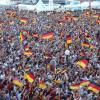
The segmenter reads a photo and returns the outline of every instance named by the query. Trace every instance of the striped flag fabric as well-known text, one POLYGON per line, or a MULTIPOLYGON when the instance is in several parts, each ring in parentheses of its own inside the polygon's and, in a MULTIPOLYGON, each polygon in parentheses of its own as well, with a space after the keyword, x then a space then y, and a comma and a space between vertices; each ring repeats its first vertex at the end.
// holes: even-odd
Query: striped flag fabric
POLYGON ((13 79, 13 84, 18 86, 19 87, 23 87, 23 83, 16 77, 14 78, 13 79))
POLYGON ((100 86, 97 85, 93 83, 91 83, 90 85, 89 83, 88 90, 94 91, 92 92, 99 93, 100 91, 100 86))
POLYGON ((47 86, 43 80, 42 79, 39 83, 38 87, 41 89, 46 89, 47 87, 47 86))
POLYGON ((24 51, 24 55, 27 56, 31 56, 33 53, 30 51, 24 51))
POLYGON ((68 45, 72 43, 72 39, 70 35, 67 35, 66 38, 66 42, 68 45))
POLYGON ((30 83, 34 82, 35 78, 33 73, 29 72, 31 73, 25 73, 25 74, 24 78, 28 80, 30 83))
POLYGON ((86 68, 87 64, 88 66, 88 61, 86 60, 79 60, 76 64, 80 66, 82 68, 86 68))
POLYGON ((20 42, 23 42, 25 39, 25 37, 22 33, 21 31, 20 34, 20 42))
POLYGON ((80 45, 83 47, 89 47, 91 45, 87 42, 84 42, 80 45))
POLYGON ((80 86, 84 86, 82 87, 87 86, 91 83, 90 82, 89 80, 83 80, 80 82, 80 86))
POLYGON ((20 22, 24 23, 25 25, 28 21, 28 18, 27 18, 21 17, 23 18, 19 18, 20 22))
POLYGON ((68 87, 72 90, 78 90, 80 88, 80 84, 73 84, 68 87))
POLYGON ((44 39, 50 39, 54 38, 54 32, 49 32, 42 35, 43 40, 44 39))

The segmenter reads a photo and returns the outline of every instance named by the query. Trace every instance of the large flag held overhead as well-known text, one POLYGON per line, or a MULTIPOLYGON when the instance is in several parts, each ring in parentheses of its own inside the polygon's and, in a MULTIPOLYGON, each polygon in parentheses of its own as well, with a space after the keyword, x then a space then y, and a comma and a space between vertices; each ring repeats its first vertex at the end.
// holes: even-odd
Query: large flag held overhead
POLYGON ((72 90, 78 90, 80 88, 80 84, 73 84, 68 87, 72 90))
POLYGON ((31 83, 34 82, 35 78, 33 73, 26 73, 24 77, 26 79, 31 83))
POLYGON ((44 39, 50 39, 54 38, 54 32, 49 32, 42 35, 43 40, 44 39))
POLYGON ((93 83, 91 83, 90 85, 89 83, 88 90, 94 91, 92 92, 99 93, 100 91, 100 86, 97 85, 93 83))
POLYGON ((86 59, 82 60, 79 60, 76 64, 80 66, 82 68, 86 68, 88 64, 88 60, 84 60, 86 59))
POLYGON ((23 83, 20 81, 22 80, 20 80, 16 77, 14 78, 13 79, 13 84, 17 85, 19 87, 23 87, 23 83))
POLYGON ((66 38, 66 42, 67 44, 71 44, 72 43, 72 39, 70 35, 67 35, 66 38))
POLYGON ((91 83, 90 82, 89 80, 83 80, 80 82, 80 86, 84 86, 82 87, 87 86, 91 83))

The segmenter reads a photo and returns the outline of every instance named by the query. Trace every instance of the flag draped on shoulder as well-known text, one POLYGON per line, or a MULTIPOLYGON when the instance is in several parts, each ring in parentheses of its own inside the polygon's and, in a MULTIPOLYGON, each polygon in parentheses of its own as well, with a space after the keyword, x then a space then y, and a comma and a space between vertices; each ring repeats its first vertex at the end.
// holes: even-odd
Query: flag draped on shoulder
POLYGON ((88 60, 84 60, 86 59, 82 60, 79 60, 76 64, 80 66, 82 68, 86 68, 88 64, 88 60))

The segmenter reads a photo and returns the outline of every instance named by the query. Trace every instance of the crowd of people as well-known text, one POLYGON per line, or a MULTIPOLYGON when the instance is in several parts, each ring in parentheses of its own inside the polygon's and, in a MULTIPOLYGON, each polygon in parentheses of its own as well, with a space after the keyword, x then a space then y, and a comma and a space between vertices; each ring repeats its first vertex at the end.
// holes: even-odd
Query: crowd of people
POLYGON ((45 12, 37 12, 25 10, 20 10, 17 8, 2 8, 0 11, 0 68, 0 100, 100 100, 100 54, 99 42, 100 36, 100 27, 98 22, 100 17, 99 10, 89 11, 79 11, 73 12, 69 11, 63 12, 64 11, 59 12, 55 11, 45 12), (42 38, 42 34, 53 32, 53 38, 42 38), (75 63, 83 59, 89 63, 85 65, 75 63), (84 86, 80 86, 80 81, 88 81, 89 83, 84 86), (27 48, 32 53, 28 55, 24 53, 27 48), (25 78, 26 73, 28 76, 31 72, 32 77, 25 78), (89 89, 90 84, 94 84, 96 86, 89 89), (71 43, 68 43, 68 35, 70 38, 71 43), (11 13, 14 11, 16 11, 12 17, 11 13), (8 10, 10 10, 10 14, 7 13, 8 10), (38 86, 41 82, 42 86, 38 86), (25 18, 21 21, 20 18, 25 18), (14 78, 17 78, 16 83, 14 78), (75 87, 71 87, 73 84, 75 87), (97 86, 99 88, 94 88, 97 86), (84 45, 80 44, 84 43, 84 45))

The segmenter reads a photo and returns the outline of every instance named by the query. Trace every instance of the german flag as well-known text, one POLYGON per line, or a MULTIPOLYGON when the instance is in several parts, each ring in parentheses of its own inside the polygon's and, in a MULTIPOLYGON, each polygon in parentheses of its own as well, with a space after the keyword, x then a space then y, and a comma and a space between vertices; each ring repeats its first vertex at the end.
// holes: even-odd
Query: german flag
POLYGON ((35 78, 33 73, 26 73, 24 77, 26 79, 31 83, 34 82, 35 78))
POLYGON ((25 45, 24 48, 25 52, 26 51, 30 50, 29 45, 25 45))
POLYGON ((72 90, 78 90, 80 88, 80 84, 73 84, 68 87, 72 90))
POLYGON ((33 53, 30 51, 24 51, 24 55, 29 56, 31 56, 33 53))
POLYGON ((23 17, 19 19, 20 21, 21 22, 25 24, 27 24, 28 20, 28 18, 25 18, 23 17))
POLYGON ((99 93, 100 91, 100 86, 97 85, 93 83, 91 83, 90 85, 89 83, 88 90, 94 91, 92 92, 99 93))
POLYGON ((83 80, 80 82, 80 86, 88 86, 90 83, 91 82, 87 80, 83 80))
POLYGON ((82 68, 86 68, 87 64, 88 66, 88 61, 86 60, 79 60, 76 64, 82 67, 82 68))
POLYGON ((46 33, 42 35, 42 38, 45 39, 50 39, 54 38, 54 32, 48 32, 50 33, 46 33))
POLYGON ((47 87, 47 86, 43 80, 42 79, 39 83, 38 87, 41 89, 46 89, 47 87))
POLYGON ((72 39, 70 35, 67 35, 66 38, 66 42, 67 44, 71 44, 72 43, 72 39))
POLYGON ((18 86, 19 87, 23 87, 23 83, 16 77, 14 78, 13 79, 13 84, 18 86))
POLYGON ((39 36, 39 34, 38 33, 34 33, 31 35, 35 38, 38 38, 39 36))
POLYGON ((25 39, 25 37, 22 33, 21 31, 20 34, 20 42, 23 42, 25 39))
POLYGON ((91 45, 87 42, 84 42, 80 45, 84 47, 89 47, 91 45))

